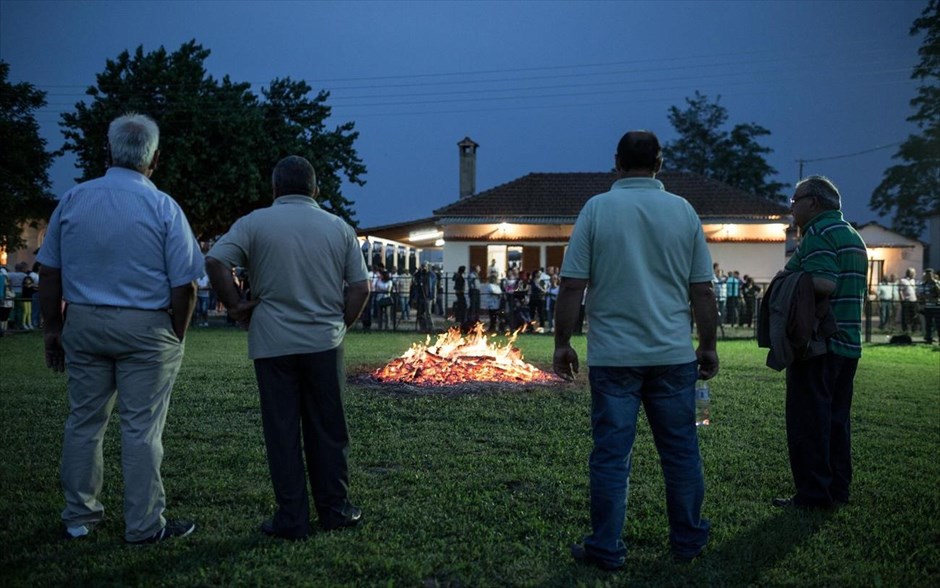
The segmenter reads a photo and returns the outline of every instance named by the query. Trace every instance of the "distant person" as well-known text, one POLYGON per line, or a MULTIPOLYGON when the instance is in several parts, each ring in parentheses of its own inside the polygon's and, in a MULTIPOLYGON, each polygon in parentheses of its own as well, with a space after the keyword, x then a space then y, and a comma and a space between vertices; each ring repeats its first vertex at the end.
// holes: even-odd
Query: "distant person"
POLYGON ((32 321, 33 314, 32 309, 32 304, 34 295, 38 294, 38 282, 34 273, 28 270, 28 266, 24 263, 24 269, 25 275, 21 284, 22 311, 20 314, 20 323, 19 327, 23 330, 32 330, 35 328, 32 321))
POLYGON ((455 297, 455 301, 453 307, 456 324, 462 326, 466 320, 467 316, 466 282, 465 275, 466 267, 461 264, 453 278, 453 285, 455 297))
POLYGON ((909 334, 916 329, 917 317, 917 292, 916 269, 912 267, 907 269, 904 277, 899 280, 898 285, 899 296, 901 303, 901 325, 902 331, 909 334))
POLYGON ((726 313, 725 322, 731 326, 733 326, 739 322, 739 315, 741 314, 740 305, 740 299, 742 291, 742 283, 739 271, 730 271, 727 276, 725 281, 726 301, 726 313))
POLYGON ((149 179, 157 167, 159 131, 153 120, 141 114, 128 114, 113 120, 108 130, 110 167, 103 177, 82 183, 65 193, 52 216, 37 260, 41 263, 40 296, 43 316, 46 364, 55 371, 67 370, 69 411, 65 427, 61 473, 66 505, 62 515, 68 538, 87 536, 104 517, 104 505, 98 500, 103 486, 103 439, 113 407, 117 403, 122 435, 121 449, 124 480, 124 540, 131 544, 154 543, 193 532, 194 522, 164 519, 166 497, 160 471, 164 452, 162 438, 172 390, 184 352, 183 342, 195 302, 195 280, 204 274, 204 260, 184 212, 170 196, 158 190, 149 179), (63 299, 68 301, 68 320, 65 324, 62 308, 63 299))
POLYGON ((498 282, 498 277, 496 272, 490 272, 486 282, 482 285, 480 290, 481 298, 481 306, 482 310, 486 310, 489 318, 489 325, 488 330, 491 332, 496 332, 500 321, 502 301, 502 291, 498 282))
POLYGON ((15 293, 9 285, 7 268, 0 265, 0 337, 4 336, 7 329, 7 323, 9 316, 14 304, 15 293))
POLYGON ((472 327, 479 320, 480 308, 480 265, 473 265, 467 276, 466 283, 469 299, 469 309, 466 319, 467 327, 472 327))
POLYGON ((865 281, 868 269, 867 249, 863 240, 842 215, 840 193, 831 181, 821 176, 810 176, 797 184, 791 203, 792 215, 801 232, 801 244, 784 268, 789 271, 810 273, 817 306, 821 300, 829 301, 838 330, 826 340, 826 353, 790 363, 786 374, 786 425, 788 452, 796 493, 790 497, 773 499, 772 504, 779 507, 824 508, 849 502, 852 475, 850 417, 855 375, 861 352, 861 315, 867 288, 865 281))
POLYGON ((720 368, 716 347, 717 308, 712 281, 712 262, 698 215, 685 199, 665 191, 662 183, 654 178, 662 166, 662 152, 655 134, 645 131, 632 131, 621 138, 615 158, 618 179, 609 192, 592 197, 578 216, 562 266, 560 290, 556 305, 554 371, 570 381, 580 362, 569 341, 576 326, 582 297, 587 285, 588 361, 592 400, 592 431, 594 446, 590 456, 591 534, 571 548, 574 559, 608 570, 622 569, 627 551, 622 538, 630 473, 630 459, 640 405, 644 407, 660 457, 665 481, 670 543, 674 557, 685 562, 698 556, 707 544, 710 524, 700 516, 704 493, 704 480, 695 421, 695 380, 712 378, 720 368), (698 350, 693 350, 689 336, 690 302, 699 333, 698 350))
POLYGON ((31 313, 30 324, 33 329, 40 329, 42 325, 41 314, 41 304, 39 298, 39 271, 42 265, 36 261, 28 275, 33 281, 33 286, 31 294, 31 313))
POLYGON ((932 344, 934 340, 933 338, 935 331, 940 337, 940 282, 938 282, 932 268, 925 269, 921 287, 921 293, 922 311, 925 323, 924 340, 927 344, 932 344))
POLYGON ((400 268, 394 281, 398 297, 400 317, 402 321, 410 319, 411 292, 413 283, 412 274, 405 268, 400 268))
POLYGON ((368 272, 354 230, 340 218, 322 209, 316 201, 318 191, 314 167, 303 157, 288 156, 276 164, 272 178, 274 205, 255 211, 238 220, 207 254, 206 267, 213 288, 234 319, 249 322, 248 353, 254 364, 259 390, 264 438, 277 509, 272 518, 261 523, 263 534, 288 539, 305 539, 311 532, 307 481, 308 477, 320 527, 328 531, 358 525, 363 514, 349 499, 348 458, 350 443, 343 400, 346 379, 343 340, 347 329, 354 324, 369 299, 368 272), (241 300, 229 276, 233 266, 247 267, 252 280, 252 301, 241 300))
POLYGON ((756 284, 753 277, 745 276, 742 290, 744 302, 744 309, 739 320, 739 326, 746 326, 751 329, 754 319, 754 317, 757 306, 757 299, 761 292, 761 287, 756 284))
POLYGON ((24 314, 23 283, 27 276, 27 265, 24 261, 14 265, 14 270, 8 273, 7 280, 14 293, 14 305, 9 318, 11 329, 22 329, 22 325, 24 314))
POLYGON ((210 293, 211 289, 208 276, 204 274, 196 281, 197 289, 197 302, 195 314, 195 324, 201 327, 208 327, 209 307, 210 293))
POLYGON ((895 303, 899 298, 897 284, 892 273, 891 277, 885 274, 877 288, 877 295, 879 302, 879 328, 885 329, 892 325, 895 313, 895 303))

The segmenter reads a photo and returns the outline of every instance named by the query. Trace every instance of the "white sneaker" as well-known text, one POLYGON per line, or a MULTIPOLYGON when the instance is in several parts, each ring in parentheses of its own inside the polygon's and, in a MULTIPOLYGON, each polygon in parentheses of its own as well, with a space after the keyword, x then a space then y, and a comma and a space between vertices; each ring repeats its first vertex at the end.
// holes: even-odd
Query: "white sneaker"
POLYGON ((93 526, 89 524, 83 524, 85 525, 67 526, 65 529, 65 537, 68 539, 75 539, 83 537, 89 535, 93 526))

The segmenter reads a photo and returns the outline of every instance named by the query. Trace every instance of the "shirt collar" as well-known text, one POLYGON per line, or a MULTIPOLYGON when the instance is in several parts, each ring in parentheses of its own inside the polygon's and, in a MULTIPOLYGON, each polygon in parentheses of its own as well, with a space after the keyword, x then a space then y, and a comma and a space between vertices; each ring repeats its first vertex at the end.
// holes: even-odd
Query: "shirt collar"
POLYGON ((824 220, 843 220, 842 210, 826 210, 812 218, 806 225, 804 229, 805 230, 824 220))
POLYGON ((614 182, 612 189, 651 189, 664 190, 664 186, 661 181, 651 177, 631 177, 620 179, 614 182))
POLYGON ((116 166, 112 166, 107 169, 105 175, 112 178, 124 178, 143 182, 152 188, 157 189, 151 180, 144 174, 136 170, 128 168, 116 166))
POLYGON ((274 202, 275 205, 286 204, 293 204, 298 203, 310 205, 320 208, 319 204, 313 197, 296 194, 291 194, 289 195, 283 195, 276 198, 274 202))

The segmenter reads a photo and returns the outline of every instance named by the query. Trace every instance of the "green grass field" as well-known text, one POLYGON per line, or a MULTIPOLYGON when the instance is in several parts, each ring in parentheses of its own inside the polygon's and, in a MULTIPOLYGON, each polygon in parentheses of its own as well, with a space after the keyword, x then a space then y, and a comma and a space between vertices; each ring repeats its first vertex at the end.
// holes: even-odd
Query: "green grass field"
MULTIPOLYGON (((134 547, 123 544, 119 427, 113 421, 106 438, 105 521, 87 541, 58 540, 62 500, 58 479, 62 429, 67 410, 64 378, 43 367, 40 332, 0 338, 0 582, 4 586, 97 585, 197 586, 211 585, 412 586, 934 586, 940 584, 940 353, 925 346, 867 348, 858 372, 853 417, 855 478, 851 505, 831 513, 783 512, 770 506, 771 497, 792 493, 783 426, 784 375, 764 367, 765 352, 749 340, 719 343, 723 370, 712 384, 713 424, 699 430, 707 483, 705 513, 714 527, 705 555, 688 566, 674 564, 669 556, 662 476, 648 427, 643 423, 636 443, 625 539, 629 550, 626 570, 612 575, 573 563, 567 548, 589 530, 587 457, 591 447, 586 369, 573 384, 522 390, 451 395, 403 395, 350 384, 346 397, 352 436, 351 479, 352 498, 364 511, 365 521, 358 529, 316 534, 306 542, 290 543, 261 536, 257 527, 275 509, 264 454, 256 387, 243 332, 224 329, 191 331, 164 435, 166 454, 163 469, 170 517, 193 518, 199 527, 191 537, 155 546, 134 547)), ((349 374, 375 368, 404 351, 417 336, 404 333, 349 334, 346 345, 349 374)), ((553 340, 530 335, 519 340, 527 360, 547 369, 553 340)), ((583 356, 584 338, 575 341, 583 356)))

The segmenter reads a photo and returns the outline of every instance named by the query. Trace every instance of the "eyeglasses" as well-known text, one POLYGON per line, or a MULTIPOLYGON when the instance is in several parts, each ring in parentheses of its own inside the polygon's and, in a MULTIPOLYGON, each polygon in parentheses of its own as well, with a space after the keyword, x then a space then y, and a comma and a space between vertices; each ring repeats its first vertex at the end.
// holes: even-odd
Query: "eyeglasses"
POLYGON ((811 195, 803 195, 803 196, 792 198, 789 200, 791 207, 798 201, 804 199, 808 198, 812 198, 815 196, 811 195))

